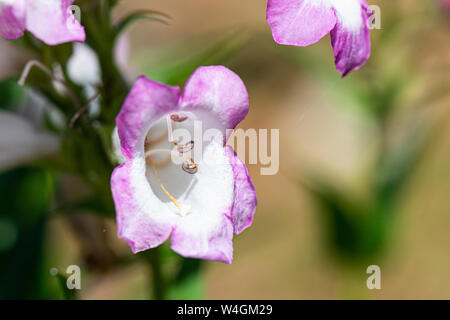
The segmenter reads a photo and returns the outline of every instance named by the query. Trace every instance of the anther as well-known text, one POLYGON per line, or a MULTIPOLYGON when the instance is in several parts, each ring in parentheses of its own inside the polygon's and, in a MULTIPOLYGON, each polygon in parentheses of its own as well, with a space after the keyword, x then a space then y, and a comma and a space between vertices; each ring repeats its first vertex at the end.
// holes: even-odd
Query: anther
POLYGON ((172 114, 170 117, 171 120, 175 122, 182 122, 186 120, 187 120, 188 117, 187 116, 183 116, 181 117, 177 114, 172 114))
POLYGON ((192 162, 191 163, 185 162, 182 165, 182 170, 190 174, 194 174, 198 172, 198 168, 196 164, 192 162))

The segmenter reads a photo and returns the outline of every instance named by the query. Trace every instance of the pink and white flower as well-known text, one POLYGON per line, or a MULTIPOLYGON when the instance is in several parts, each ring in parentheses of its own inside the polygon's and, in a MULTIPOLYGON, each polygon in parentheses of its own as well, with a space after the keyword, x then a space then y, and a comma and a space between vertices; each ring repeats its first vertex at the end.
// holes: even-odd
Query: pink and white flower
POLYGON ((73 0, 0 0, 0 35, 8 40, 20 38, 24 35, 25 30, 29 31, 37 38, 49 45, 55 45, 68 42, 77 41, 85 41, 85 33, 84 29, 75 18, 70 10, 73 0))
MULTIPOLYGON (((126 161, 112 173, 111 184, 117 215, 118 235, 128 243, 134 253, 159 246, 171 236, 171 249, 185 257, 208 259, 231 263, 233 258, 233 235, 241 232, 252 224, 257 202, 255 190, 245 165, 225 142, 230 133, 248 114, 248 93, 242 81, 235 73, 222 66, 199 67, 187 82, 181 95, 179 88, 163 84, 141 77, 137 79, 116 120, 122 155, 126 161), (161 144, 159 123, 166 122, 191 131, 194 121, 201 121, 204 129, 216 129, 220 134, 203 145, 202 155, 199 159, 185 158, 187 162, 180 166, 170 160, 171 149, 165 149, 166 162, 159 157, 165 152, 162 148, 151 149, 157 144, 161 144)), ((182 147, 195 148, 194 141, 182 147)), ((180 150, 179 157, 186 157, 180 150)))
POLYGON ((331 40, 335 57, 336 69, 345 76, 351 71, 359 69, 370 58, 370 43, 369 20, 371 13, 370 9, 365 0, 269 0, 267 7, 267 21, 272 31, 274 40, 278 43, 283 45, 306 46, 316 43, 331 31, 331 40))

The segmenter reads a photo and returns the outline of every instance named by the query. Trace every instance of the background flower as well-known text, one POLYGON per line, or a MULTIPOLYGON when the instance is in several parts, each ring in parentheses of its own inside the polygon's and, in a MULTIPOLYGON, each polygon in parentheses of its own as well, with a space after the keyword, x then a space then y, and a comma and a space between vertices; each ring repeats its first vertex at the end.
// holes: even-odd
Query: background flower
POLYGON ((74 17, 70 8, 74 0, 35 0, 31 1, 25 0, 2 0, 0 3, 0 34, 6 39, 16 39, 24 35, 25 30, 29 31, 37 38, 49 45, 55 45, 67 42, 76 41, 85 41, 85 36, 84 29, 74 17))
POLYGON ((345 76, 351 71, 358 69, 367 61, 370 55, 370 38, 368 18, 370 14, 370 10, 365 0, 322 0, 318 1, 312 0, 269 0, 267 6, 267 20, 272 30, 274 40, 280 44, 300 46, 307 46, 315 43, 331 31, 331 40, 336 61, 336 69, 345 76))

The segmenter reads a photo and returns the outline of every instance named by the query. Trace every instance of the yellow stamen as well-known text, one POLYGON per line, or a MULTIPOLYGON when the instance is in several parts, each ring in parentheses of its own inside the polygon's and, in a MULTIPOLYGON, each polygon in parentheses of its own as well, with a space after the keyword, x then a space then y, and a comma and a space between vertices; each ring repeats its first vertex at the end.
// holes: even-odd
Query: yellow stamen
POLYGON ((157 138, 150 140, 146 139, 145 142, 145 149, 147 150, 151 147, 149 146, 155 145, 160 143, 168 138, 168 131, 166 131, 166 132, 157 138))
POLYGON ((151 156, 148 156, 147 159, 148 161, 151 165, 156 178, 161 188, 168 197, 173 203, 180 211, 180 212, 184 212, 184 211, 186 207, 175 199, 167 190, 163 184, 156 169, 155 164, 151 156))

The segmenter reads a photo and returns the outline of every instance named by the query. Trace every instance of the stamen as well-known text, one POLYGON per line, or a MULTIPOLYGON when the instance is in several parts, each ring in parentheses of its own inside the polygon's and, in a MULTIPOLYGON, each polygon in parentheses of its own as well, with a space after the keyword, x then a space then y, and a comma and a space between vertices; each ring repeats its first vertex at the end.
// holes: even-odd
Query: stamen
MULTIPOLYGON (((182 169, 186 172, 192 174, 193 174, 197 173, 198 169, 198 167, 194 160, 186 155, 182 153, 178 153, 180 157, 186 161, 182 164, 182 169)), ((163 153, 169 154, 169 158, 157 163, 152 159, 153 164, 157 166, 162 164, 166 162, 170 158, 173 151, 168 149, 155 149, 148 151, 144 154, 147 160, 153 155, 158 154, 165 154, 163 153)))
POLYGON ((179 153, 180 157, 185 158, 183 159, 187 161, 182 164, 182 168, 185 172, 190 174, 194 174, 198 172, 198 168, 197 165, 193 159, 184 154, 192 150, 194 146, 194 141, 191 140, 191 141, 185 144, 181 145, 177 144, 176 142, 172 142, 172 143, 176 148, 177 146, 177 150, 179 153))
POLYGON ((177 147, 178 152, 181 154, 186 153, 190 151, 194 148, 194 141, 191 140, 191 141, 185 144, 181 145, 180 145, 175 142, 172 143, 177 147))
POLYGON ((156 169, 155 165, 151 156, 149 156, 146 158, 151 165, 156 178, 160 186, 163 191, 172 202, 179 210, 182 215, 185 215, 190 208, 187 206, 177 201, 167 190, 163 184, 156 169))
POLYGON ((166 119, 168 131, 168 141, 172 143, 174 141, 173 136, 173 130, 172 121, 170 117, 168 116, 167 115, 166 119))
POLYGON ((155 145, 158 144, 168 138, 168 134, 167 130, 166 132, 157 138, 151 140, 145 139, 145 145, 146 151, 151 145, 155 145))

